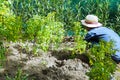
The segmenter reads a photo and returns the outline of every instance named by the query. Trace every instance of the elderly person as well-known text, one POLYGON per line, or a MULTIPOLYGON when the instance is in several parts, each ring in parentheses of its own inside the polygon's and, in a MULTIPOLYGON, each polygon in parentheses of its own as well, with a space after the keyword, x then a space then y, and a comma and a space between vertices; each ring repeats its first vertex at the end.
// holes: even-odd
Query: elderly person
MULTIPOLYGON (((102 24, 98 22, 98 17, 94 15, 87 15, 85 19, 83 20, 81 20, 82 25, 85 26, 85 27, 88 31, 87 36, 86 34, 85 40, 88 42, 92 42, 90 43, 95 44, 99 42, 100 39, 101 41, 101 39, 108 42, 112 40, 113 42, 114 40, 114 49, 120 50, 120 38, 118 34, 112 30, 108 28, 102 26, 102 24)), ((112 54, 112 59, 117 63, 119 63, 120 61, 120 51, 116 51, 116 52, 113 56, 112 54)))

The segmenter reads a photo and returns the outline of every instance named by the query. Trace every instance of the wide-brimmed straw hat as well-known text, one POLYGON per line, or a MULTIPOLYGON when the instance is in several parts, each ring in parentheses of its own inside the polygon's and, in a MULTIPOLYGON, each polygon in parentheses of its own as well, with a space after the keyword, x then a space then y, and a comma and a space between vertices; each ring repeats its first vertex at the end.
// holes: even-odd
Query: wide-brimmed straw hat
POLYGON ((84 20, 81 20, 82 25, 83 25, 90 28, 98 27, 102 26, 102 24, 98 22, 98 17, 94 15, 87 15, 84 20))

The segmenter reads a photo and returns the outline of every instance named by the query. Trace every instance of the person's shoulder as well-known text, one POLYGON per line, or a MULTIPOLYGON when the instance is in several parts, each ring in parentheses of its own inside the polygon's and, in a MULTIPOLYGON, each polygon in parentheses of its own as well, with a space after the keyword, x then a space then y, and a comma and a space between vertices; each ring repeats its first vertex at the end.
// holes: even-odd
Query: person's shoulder
POLYGON ((98 27, 98 29, 109 29, 107 27, 101 26, 102 27, 98 27))
POLYGON ((99 27, 92 29, 88 32, 89 34, 92 33, 100 34, 106 31, 108 31, 108 28, 104 27, 99 27))
POLYGON ((90 30, 89 32, 94 32, 95 30, 95 32, 106 28, 104 27, 100 26, 102 27, 97 27, 90 30))
POLYGON ((110 28, 108 27, 102 27, 102 30, 107 31, 114 31, 110 28))
POLYGON ((94 30, 100 31, 103 30, 112 30, 110 28, 102 26, 103 27, 99 27, 94 30))

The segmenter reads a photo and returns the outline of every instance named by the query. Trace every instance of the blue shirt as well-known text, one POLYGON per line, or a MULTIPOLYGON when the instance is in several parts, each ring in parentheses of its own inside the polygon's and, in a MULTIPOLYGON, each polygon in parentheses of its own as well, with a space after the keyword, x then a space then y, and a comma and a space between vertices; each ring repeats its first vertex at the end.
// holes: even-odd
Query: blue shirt
MULTIPOLYGON (((112 40, 114 43, 114 49, 120 50, 120 38, 118 34, 112 30, 108 28, 104 27, 97 27, 99 28, 94 28, 89 31, 88 32, 85 38, 85 40, 92 43, 93 44, 100 42, 98 41, 102 39, 103 40, 108 42, 112 40)), ((120 51, 117 51, 115 55, 114 54, 115 58, 119 59, 120 62, 120 51)))

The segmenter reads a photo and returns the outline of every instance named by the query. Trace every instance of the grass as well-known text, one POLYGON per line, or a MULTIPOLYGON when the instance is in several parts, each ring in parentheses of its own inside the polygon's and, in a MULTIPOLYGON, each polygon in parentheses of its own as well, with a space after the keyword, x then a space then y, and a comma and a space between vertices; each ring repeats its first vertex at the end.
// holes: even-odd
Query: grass
POLYGON ((5 51, 7 50, 3 47, 3 45, 1 41, 0 44, 0 67, 2 67, 6 59, 5 51))

